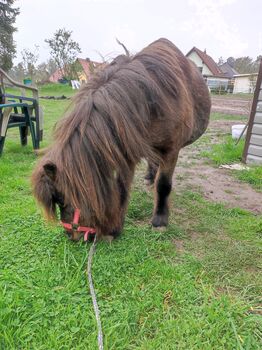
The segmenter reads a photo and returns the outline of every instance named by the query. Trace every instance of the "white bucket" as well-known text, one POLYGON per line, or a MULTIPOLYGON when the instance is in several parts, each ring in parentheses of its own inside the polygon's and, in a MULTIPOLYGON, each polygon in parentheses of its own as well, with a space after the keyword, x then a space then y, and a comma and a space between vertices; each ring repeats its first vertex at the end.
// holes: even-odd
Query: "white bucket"
MULTIPOLYGON (((237 124, 239 125, 233 125, 232 128, 232 138, 234 139, 238 139, 240 136, 242 132, 245 127, 245 125, 241 124, 237 124)), ((243 138, 246 134, 246 129, 244 133, 242 136, 243 138)))

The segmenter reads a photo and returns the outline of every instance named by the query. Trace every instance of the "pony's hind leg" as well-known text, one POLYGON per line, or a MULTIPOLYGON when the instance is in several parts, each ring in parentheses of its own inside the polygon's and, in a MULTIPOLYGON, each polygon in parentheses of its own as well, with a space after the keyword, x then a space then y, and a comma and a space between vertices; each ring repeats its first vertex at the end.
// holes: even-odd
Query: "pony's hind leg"
POLYGON ((156 176, 155 185, 155 194, 154 211, 152 221, 152 225, 159 228, 167 226, 168 224, 169 211, 168 200, 172 187, 172 178, 174 170, 177 160, 178 156, 178 152, 176 152, 166 156, 164 162, 160 165, 156 176))
POLYGON ((148 165, 145 177, 144 176, 145 183, 146 185, 150 185, 154 184, 154 183, 156 176, 158 168, 158 166, 154 164, 152 164, 148 162, 148 165))

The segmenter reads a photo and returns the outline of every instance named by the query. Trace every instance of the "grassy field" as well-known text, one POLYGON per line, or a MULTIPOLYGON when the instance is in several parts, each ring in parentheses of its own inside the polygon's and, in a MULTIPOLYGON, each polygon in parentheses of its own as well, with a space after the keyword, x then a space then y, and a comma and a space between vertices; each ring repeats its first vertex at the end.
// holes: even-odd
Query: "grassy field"
MULTIPOLYGON (((170 224, 166 232, 153 231, 149 223, 153 206, 153 193, 143 186, 142 176, 145 166, 141 163, 137 169, 123 235, 112 244, 99 243, 93 264, 93 275, 100 307, 105 340, 105 349, 117 350, 196 349, 202 350, 227 349, 260 349, 262 340, 261 309, 261 290, 262 284, 261 263, 262 218, 237 208, 227 209, 221 204, 211 203, 202 198, 200 194, 186 191, 178 195, 172 193, 170 224)), ((46 224, 31 195, 30 175, 37 160, 30 145, 22 149, 19 144, 17 131, 13 130, 9 134, 0 165, 0 349, 46 350, 61 349, 96 349, 96 325, 85 272, 89 248, 89 244, 69 242, 63 235, 60 227, 46 224)), ((68 101, 41 100, 45 115, 45 146, 51 142, 52 129, 68 105, 68 101)), ((61 95, 57 89, 48 87, 42 95, 61 95)))

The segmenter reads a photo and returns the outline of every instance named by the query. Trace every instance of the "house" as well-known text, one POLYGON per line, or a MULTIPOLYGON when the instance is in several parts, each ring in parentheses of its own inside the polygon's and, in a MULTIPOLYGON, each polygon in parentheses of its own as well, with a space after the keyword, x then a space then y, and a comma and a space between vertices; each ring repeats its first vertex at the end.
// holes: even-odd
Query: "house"
POLYGON ((202 51, 194 46, 185 56, 194 62, 205 79, 210 90, 223 91, 228 91, 229 82, 230 78, 227 77, 220 69, 216 63, 211 56, 207 55, 206 50, 202 51))
POLYGON ((226 77, 230 79, 233 79, 235 74, 236 75, 239 74, 228 62, 226 62, 221 65, 219 65, 219 69, 224 75, 226 77))
POLYGON ((86 82, 92 73, 99 68, 103 68, 101 67, 104 66, 104 63, 103 63, 92 61, 88 58, 85 59, 79 58, 77 60, 81 67, 82 67, 82 71, 79 71, 78 73, 79 81, 82 82, 86 82))
POLYGON ((58 69, 53 73, 51 74, 48 80, 49 80, 49 82, 55 83, 59 81, 59 80, 63 78, 64 74, 64 72, 59 69, 58 69))
POLYGON ((257 79, 258 73, 250 73, 248 74, 238 74, 234 75, 234 86, 233 93, 254 93, 255 88, 257 79))
MULTIPOLYGON (((94 71, 104 65, 103 64, 103 63, 92 61, 88 58, 84 59, 80 58, 77 58, 76 62, 76 66, 78 78, 80 82, 86 82, 90 76, 94 71)), ((64 75, 64 71, 60 69, 57 69, 49 78, 50 83, 51 82, 57 82, 62 79, 64 75)))
POLYGON ((221 72, 222 72, 225 77, 229 79, 228 84, 228 86, 227 91, 233 93, 235 79, 234 76, 238 74, 240 74, 227 62, 226 62, 221 65, 219 65, 219 68, 221 72))

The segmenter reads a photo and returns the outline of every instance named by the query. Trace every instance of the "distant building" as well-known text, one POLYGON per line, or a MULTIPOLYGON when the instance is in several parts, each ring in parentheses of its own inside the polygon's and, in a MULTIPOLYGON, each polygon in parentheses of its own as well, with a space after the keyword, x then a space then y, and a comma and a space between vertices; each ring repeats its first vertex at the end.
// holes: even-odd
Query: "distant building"
POLYGON ((218 67, 218 66, 212 58, 208 55, 207 56, 206 50, 202 51, 195 47, 194 47, 185 55, 195 63, 202 74, 204 76, 216 76, 221 74, 221 72, 218 67))
POLYGON ((194 62, 205 79, 210 90, 217 91, 217 92, 222 91, 227 91, 229 86, 229 82, 230 78, 227 77, 220 69, 216 63, 211 56, 207 55, 206 50, 202 51, 194 46, 185 56, 194 62))
POLYGON ((254 93, 255 88, 257 79, 258 73, 252 73, 250 74, 240 74, 234 75, 234 86, 233 93, 254 93))
POLYGON ((235 74, 236 75, 239 74, 228 62, 226 62, 221 65, 219 65, 220 72, 221 71, 224 75, 224 76, 230 79, 233 79, 235 74))
MULTIPOLYGON (((88 58, 87 59, 77 58, 76 62, 77 72, 78 78, 80 82, 86 82, 92 73, 97 69, 103 65, 103 63, 92 61, 88 58)), ((64 71, 59 69, 53 73, 49 78, 50 83, 51 82, 57 82, 62 79, 64 75, 64 71)))

